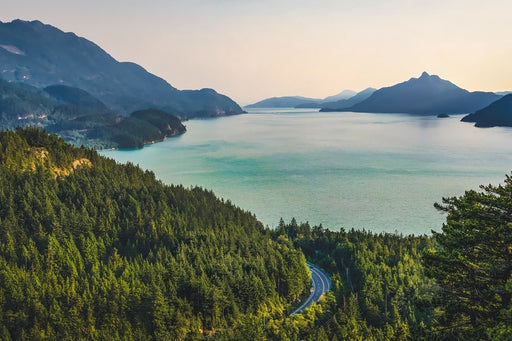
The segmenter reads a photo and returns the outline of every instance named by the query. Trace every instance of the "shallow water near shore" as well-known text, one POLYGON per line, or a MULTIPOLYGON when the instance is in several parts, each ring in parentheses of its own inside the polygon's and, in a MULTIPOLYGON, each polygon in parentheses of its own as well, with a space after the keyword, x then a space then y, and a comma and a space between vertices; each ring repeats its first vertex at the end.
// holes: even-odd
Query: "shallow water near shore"
POLYGON ((321 113, 308 109, 261 109, 247 114, 208 120, 187 120, 187 133, 137 150, 104 151, 100 153, 121 162, 129 161, 154 172, 159 179, 169 184, 197 185, 212 190, 218 195, 255 214, 266 226, 275 227, 281 217, 288 222, 293 216, 300 222, 308 221, 334 230, 351 228, 390 232, 422 234, 441 229, 445 216, 434 209, 433 203, 441 201, 442 197, 462 195, 466 189, 477 189, 480 184, 500 184, 512 168, 512 128, 479 129, 460 121, 461 115, 447 118, 421 117, 399 114, 321 113))

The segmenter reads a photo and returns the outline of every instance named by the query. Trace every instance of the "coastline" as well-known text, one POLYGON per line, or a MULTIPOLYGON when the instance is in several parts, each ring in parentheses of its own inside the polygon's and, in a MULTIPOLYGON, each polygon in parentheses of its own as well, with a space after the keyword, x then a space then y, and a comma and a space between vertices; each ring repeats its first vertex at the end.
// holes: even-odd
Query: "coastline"
POLYGON ((125 150, 135 150, 142 149, 146 146, 165 141, 169 138, 178 137, 186 133, 188 131, 186 130, 183 132, 170 135, 165 135, 163 138, 149 141, 145 141, 143 142, 143 146, 139 148, 138 147, 128 148, 122 148, 116 147, 100 149, 94 149, 97 151, 104 151, 125 150))

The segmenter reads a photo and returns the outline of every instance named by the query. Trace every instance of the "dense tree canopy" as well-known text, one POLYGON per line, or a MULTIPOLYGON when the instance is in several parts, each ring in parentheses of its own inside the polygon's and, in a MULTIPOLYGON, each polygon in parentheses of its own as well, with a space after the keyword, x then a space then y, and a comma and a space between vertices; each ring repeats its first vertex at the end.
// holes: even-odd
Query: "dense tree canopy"
POLYGON ((433 233, 438 246, 428 251, 424 258, 427 274, 438 281, 440 288, 434 302, 440 309, 438 323, 437 336, 449 339, 457 338, 484 339, 510 339, 512 332, 512 178, 507 176, 502 186, 481 186, 483 192, 467 191, 463 196, 443 199, 443 205, 435 205, 440 209, 448 213, 447 220, 442 229, 442 233, 433 233))
MULTIPOLYGON (((200 188, 164 185, 151 173, 131 164, 119 165, 89 149, 70 146, 58 137, 33 128, 0 132, 0 340, 84 339, 169 340, 213 339, 218 340, 451 340, 456 339, 509 340, 512 330, 512 178, 507 176, 502 186, 482 186, 483 192, 467 191, 462 197, 445 199, 436 207, 448 213, 442 232, 434 232, 433 236, 409 236, 342 229, 335 231, 303 223, 281 221, 275 230, 266 229, 250 214, 200 188), (307 295, 310 279, 305 263, 305 257, 331 274, 332 291, 302 313, 289 317, 291 305, 307 295)), ((160 114, 156 112, 151 119, 162 123, 160 114)))
POLYGON ((320 226, 311 226, 307 223, 299 224, 293 219, 290 224, 280 223, 275 233, 288 236, 305 254, 310 261, 322 267, 331 274, 332 290, 320 304, 308 309, 299 317, 271 322, 268 329, 270 339, 297 340, 397 340, 424 339, 431 324, 431 310, 415 303, 425 294, 433 290, 433 282, 425 277, 420 260, 422 252, 433 245, 431 238, 424 236, 404 236, 396 234, 376 234, 364 231, 350 230, 331 231, 320 226))
POLYGON ((286 307, 307 289, 309 278, 303 255, 285 238, 274 238, 253 215, 215 197, 213 193, 199 188, 186 189, 181 186, 167 186, 156 180, 154 174, 131 164, 121 165, 98 155, 94 150, 69 146, 62 139, 33 128, 0 132, 0 339, 95 339, 112 340, 116 339, 163 340, 195 339, 213 335, 220 339, 245 339, 242 322, 286 313, 286 307))

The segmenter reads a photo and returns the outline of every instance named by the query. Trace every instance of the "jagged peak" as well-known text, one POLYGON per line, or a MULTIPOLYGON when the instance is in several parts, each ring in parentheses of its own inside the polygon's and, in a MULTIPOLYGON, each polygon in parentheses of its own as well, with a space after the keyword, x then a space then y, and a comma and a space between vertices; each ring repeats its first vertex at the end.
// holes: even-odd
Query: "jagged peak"
MULTIPOLYGON (((429 74, 428 72, 424 71, 419 78, 411 78, 411 80, 416 80, 433 82, 432 81, 436 82, 439 81, 446 81, 442 79, 437 75, 429 74)), ((448 82, 447 80, 446 82, 448 82)))
POLYGON ((38 20, 29 20, 15 19, 10 22, 5 22, 5 24, 20 24, 36 26, 42 27, 45 26, 52 26, 50 25, 44 24, 44 23, 38 20))

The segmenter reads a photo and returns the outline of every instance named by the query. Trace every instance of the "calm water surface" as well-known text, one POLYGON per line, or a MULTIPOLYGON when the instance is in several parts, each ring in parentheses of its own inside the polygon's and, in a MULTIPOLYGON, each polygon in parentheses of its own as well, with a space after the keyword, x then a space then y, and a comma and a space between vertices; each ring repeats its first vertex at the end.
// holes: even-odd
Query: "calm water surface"
POLYGON ((138 150, 120 151, 106 151, 101 153, 122 162, 130 161, 152 171, 166 183, 180 183, 186 186, 196 185, 213 190, 218 195, 254 213, 264 224, 274 227, 282 216, 288 222, 293 216, 299 221, 306 221, 336 230, 342 227, 392 232, 421 234, 440 229, 446 217, 433 208, 433 203, 444 197, 462 195, 466 189, 477 189, 480 184, 500 184, 512 168, 512 128, 478 129, 467 123, 459 122, 461 115, 444 119, 393 114, 337 113, 320 113, 309 110, 264 110, 254 113, 209 120, 193 120, 185 122, 188 130, 186 134, 138 150))

